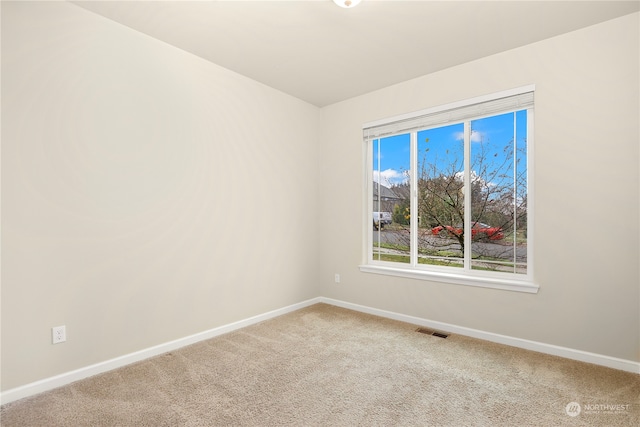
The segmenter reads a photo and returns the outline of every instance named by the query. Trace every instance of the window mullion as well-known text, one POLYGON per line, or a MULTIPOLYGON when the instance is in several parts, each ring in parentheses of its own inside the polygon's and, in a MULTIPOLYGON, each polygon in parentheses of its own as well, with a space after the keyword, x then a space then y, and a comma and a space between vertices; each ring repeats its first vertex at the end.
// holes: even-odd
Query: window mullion
POLYGON ((464 184, 463 188, 464 194, 464 262, 464 269, 471 269, 471 244, 472 240, 471 223, 471 173, 470 169, 471 163, 471 121, 464 121, 464 170, 463 174, 464 184))
POLYGON ((513 273, 516 273, 517 269, 517 230, 518 232, 517 223, 517 208, 518 202, 517 181, 517 177, 518 169, 517 171, 518 156, 517 133, 517 114, 515 111, 513 114, 513 162, 512 170, 513 168, 513 197, 513 207, 512 214, 513 228, 512 247, 513 269, 513 273))
POLYGON ((371 165, 365 172, 365 181, 367 190, 366 205, 365 232, 367 236, 366 248, 365 248, 368 260, 374 260, 373 249, 373 227, 372 227, 374 203, 373 201, 374 185, 373 177, 375 168, 373 148, 374 148, 373 140, 367 135, 367 142, 365 146, 365 153, 367 165, 371 165))
POLYGON ((417 132, 412 132, 410 142, 410 217, 410 262, 413 267, 418 266, 418 224, 419 220, 418 207, 418 173, 417 132))
POLYGON ((526 260, 527 274, 531 279, 533 275, 533 267, 534 263, 533 248, 531 236, 535 236, 534 229, 534 223, 532 220, 532 212, 535 212, 534 204, 535 200, 534 182, 532 178, 531 174, 534 169, 533 161, 534 157, 534 147, 535 147, 533 131, 534 127, 534 112, 532 108, 527 109, 526 148, 526 194, 527 198, 526 209, 526 230, 528 243, 526 248, 527 256, 526 260))

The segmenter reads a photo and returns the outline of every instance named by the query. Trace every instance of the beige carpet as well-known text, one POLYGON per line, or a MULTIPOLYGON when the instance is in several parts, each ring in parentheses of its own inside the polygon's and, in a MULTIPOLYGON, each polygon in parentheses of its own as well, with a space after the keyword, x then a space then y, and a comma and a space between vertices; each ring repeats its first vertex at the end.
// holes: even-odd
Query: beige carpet
POLYGON ((3 426, 420 426, 640 426, 640 375, 619 371, 454 335, 444 339, 416 332, 416 326, 363 314, 323 304, 319 304, 244 329, 4 406, 0 413, 3 426), (568 416, 566 408, 570 402, 579 403, 581 411, 577 416, 568 416))

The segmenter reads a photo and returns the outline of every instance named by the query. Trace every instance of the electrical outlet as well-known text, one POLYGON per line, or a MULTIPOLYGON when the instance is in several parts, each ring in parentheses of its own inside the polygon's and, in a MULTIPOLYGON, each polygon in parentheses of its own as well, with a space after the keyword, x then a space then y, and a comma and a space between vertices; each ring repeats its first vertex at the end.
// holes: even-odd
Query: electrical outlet
POLYGON ((63 326, 53 327, 52 330, 52 343, 54 344, 61 343, 66 341, 66 328, 63 324, 63 326))
POLYGON ((340 283, 341 277, 340 279, 340 274, 338 274, 336 273, 334 277, 335 284, 336 283, 340 283))

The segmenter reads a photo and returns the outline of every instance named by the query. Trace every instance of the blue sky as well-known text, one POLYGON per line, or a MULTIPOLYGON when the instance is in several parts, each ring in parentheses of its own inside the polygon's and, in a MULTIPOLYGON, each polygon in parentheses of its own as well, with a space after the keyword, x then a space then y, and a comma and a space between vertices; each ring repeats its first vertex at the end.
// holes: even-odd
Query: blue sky
MULTIPOLYGON (((463 123, 421 131, 418 134, 418 147, 419 159, 431 164, 435 164, 439 171, 450 170, 452 164, 458 165, 457 170, 462 171, 463 153, 463 123)), ((514 112, 472 121, 472 159, 476 159, 483 147, 486 158, 485 164, 498 165, 503 164, 507 154, 504 149, 513 139, 513 122, 514 112)), ((407 181, 410 162, 410 134, 402 134, 381 139, 379 157, 377 140, 373 143, 374 175, 374 181, 379 182, 383 185, 390 186, 407 181)), ((519 148, 525 149, 526 129, 526 111, 515 112, 517 119, 517 133, 516 138, 519 148)), ((527 164, 522 152, 522 158, 519 167, 523 167, 527 164)), ((508 170, 502 169, 503 173, 512 174, 511 163, 508 170)))

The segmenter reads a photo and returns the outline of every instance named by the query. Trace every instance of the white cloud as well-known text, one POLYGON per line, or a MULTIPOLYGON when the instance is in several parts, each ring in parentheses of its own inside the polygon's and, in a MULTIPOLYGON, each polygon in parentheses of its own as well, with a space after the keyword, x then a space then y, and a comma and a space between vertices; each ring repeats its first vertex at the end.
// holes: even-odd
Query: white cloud
MULTIPOLYGON (((495 183, 488 181, 484 180, 475 170, 471 170, 470 173, 470 178, 472 182, 477 182, 481 184, 482 186, 487 187, 495 187, 496 185, 495 183)), ((457 172, 455 175, 457 179, 464 180, 464 172, 457 172)))
MULTIPOLYGON (((473 131, 472 129, 471 136, 471 142, 482 142, 484 138, 484 133, 477 131, 473 131)), ((454 134, 454 138, 459 141, 464 139, 464 133, 462 132, 457 132, 454 134)))
POLYGON ((373 180, 385 186, 389 187, 397 184, 401 184, 407 182, 409 177, 407 172, 403 172, 392 169, 387 169, 383 171, 373 170, 373 180))

